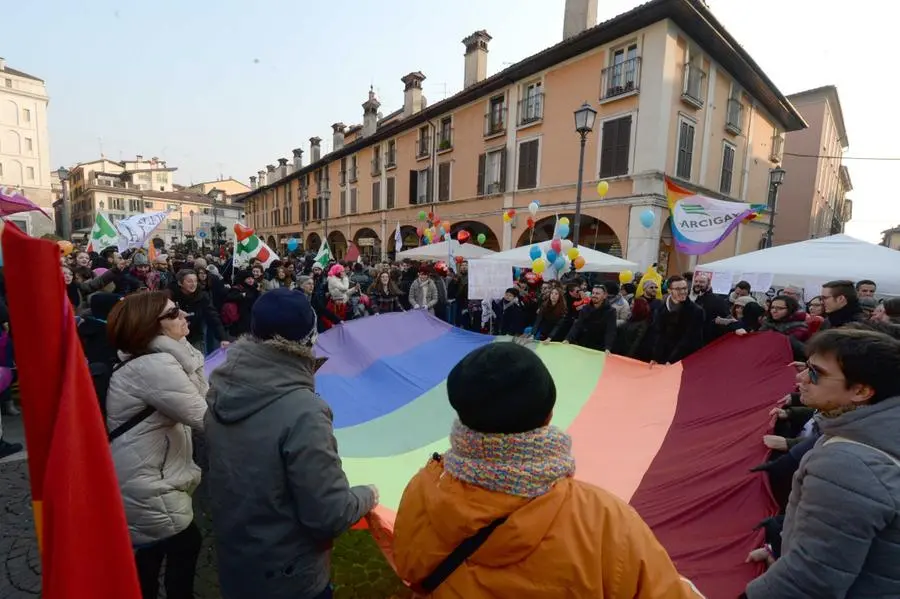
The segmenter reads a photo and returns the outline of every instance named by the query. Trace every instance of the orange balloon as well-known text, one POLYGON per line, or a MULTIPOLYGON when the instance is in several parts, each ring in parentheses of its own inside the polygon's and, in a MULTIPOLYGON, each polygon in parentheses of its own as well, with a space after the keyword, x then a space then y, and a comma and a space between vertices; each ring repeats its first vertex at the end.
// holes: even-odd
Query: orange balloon
POLYGON ((584 257, 579 255, 580 256, 576 257, 573 263, 576 269, 580 269, 584 267, 585 265, 585 261, 584 257))

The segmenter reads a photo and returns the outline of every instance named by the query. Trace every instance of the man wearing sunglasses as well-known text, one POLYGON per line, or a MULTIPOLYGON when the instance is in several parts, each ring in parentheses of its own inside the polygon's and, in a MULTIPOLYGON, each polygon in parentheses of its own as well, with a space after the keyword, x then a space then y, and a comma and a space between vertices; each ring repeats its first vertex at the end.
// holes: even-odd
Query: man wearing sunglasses
POLYGON ((802 403, 819 411, 817 418, 822 436, 803 458, 794 479, 782 534, 782 555, 765 574, 747 585, 747 598, 785 599, 796 597, 836 598, 851 597, 900 597, 900 433, 900 341, 878 331, 843 328, 825 331, 812 338, 807 345, 807 362, 799 364, 798 383, 802 403))

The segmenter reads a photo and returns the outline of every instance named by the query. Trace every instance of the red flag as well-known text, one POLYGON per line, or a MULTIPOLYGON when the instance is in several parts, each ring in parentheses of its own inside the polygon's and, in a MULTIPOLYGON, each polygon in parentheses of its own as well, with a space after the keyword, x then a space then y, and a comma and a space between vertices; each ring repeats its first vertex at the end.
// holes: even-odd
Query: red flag
POLYGON ((120 492, 97 399, 61 277, 58 244, 28 237, 7 223, 1 234, 9 309, 15 337, 14 341, 28 454, 35 526, 42 557, 42 596, 47 599, 140 599, 141 595, 120 492), (42 280, 41 293, 32 292, 34 280, 42 280))

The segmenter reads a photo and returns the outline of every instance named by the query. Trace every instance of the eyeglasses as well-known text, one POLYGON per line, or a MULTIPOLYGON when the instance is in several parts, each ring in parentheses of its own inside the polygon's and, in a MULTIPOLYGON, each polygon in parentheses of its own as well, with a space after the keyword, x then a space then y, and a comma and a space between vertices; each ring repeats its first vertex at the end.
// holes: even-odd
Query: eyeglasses
POLYGON ((811 384, 818 385, 822 379, 831 378, 841 379, 840 377, 824 374, 820 371, 818 367, 808 361, 804 362, 793 362, 794 365, 800 373, 805 373, 808 377, 811 384))
POLYGON ((182 312, 177 303, 172 308, 168 310, 161 315, 158 320, 160 321, 167 320, 173 320, 179 318, 182 312))

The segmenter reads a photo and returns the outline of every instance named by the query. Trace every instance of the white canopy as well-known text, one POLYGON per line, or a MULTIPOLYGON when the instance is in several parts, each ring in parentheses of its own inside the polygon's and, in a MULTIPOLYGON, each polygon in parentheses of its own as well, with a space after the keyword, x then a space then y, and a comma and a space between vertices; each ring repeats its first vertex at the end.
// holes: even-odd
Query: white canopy
POLYGON ((397 259, 432 260, 448 260, 452 256, 461 256, 466 259, 473 258, 482 258, 496 253, 491 250, 469 243, 460 244, 456 239, 417 247, 401 251, 397 255, 397 259))
MULTIPOLYGON (((639 271, 639 264, 591 249, 584 246, 579 247, 580 254, 585 260, 585 265, 579 272, 601 272, 606 273, 621 272, 626 270, 639 271)), ((551 242, 547 241, 519 247, 507 251, 491 254, 485 260, 507 262, 511 267, 530 268, 533 262, 530 253, 532 247, 538 246, 544 255, 551 242)))
POLYGON ((773 286, 795 285, 805 288, 815 288, 828 281, 843 279, 853 280, 870 279, 877 283, 879 295, 900 295, 900 251, 860 240, 843 234, 769 248, 697 266, 697 270, 733 275, 736 282, 744 272, 762 275, 773 275, 773 286))

